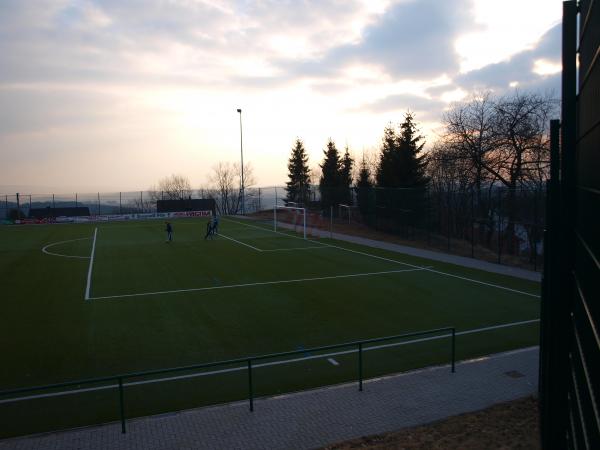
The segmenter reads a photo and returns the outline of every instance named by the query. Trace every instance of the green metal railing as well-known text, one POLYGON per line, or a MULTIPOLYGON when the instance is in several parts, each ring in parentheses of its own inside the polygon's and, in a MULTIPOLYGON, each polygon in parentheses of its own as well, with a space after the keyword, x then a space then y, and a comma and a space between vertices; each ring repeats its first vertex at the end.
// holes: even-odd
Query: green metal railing
MULTIPOLYGON (((372 344, 401 339, 449 332, 449 334, 440 335, 434 338, 451 337, 451 372, 455 373, 455 361, 456 347, 455 343, 456 333, 454 326, 392 336, 355 341, 306 349, 241 358, 208 363, 138 372, 134 372, 106 377, 93 378, 61 383, 2 391, 0 391, 0 397, 12 396, 34 392, 54 390, 62 388, 112 382, 117 382, 104 388, 118 388, 119 394, 119 411, 122 433, 126 433, 125 396, 125 387, 124 380, 143 377, 148 377, 186 371, 194 371, 222 366, 228 366, 239 364, 243 366, 231 370, 241 370, 245 364, 248 375, 248 396, 250 412, 254 411, 253 362, 269 359, 281 358, 303 354, 312 353, 351 347, 356 347, 356 350, 348 351, 344 353, 358 352, 358 363, 357 378, 359 391, 363 391, 363 351, 370 350, 368 346, 365 350, 365 344, 372 344)), ((332 354, 318 355, 318 358, 324 358, 332 354)), ((313 355, 311 357, 306 359, 316 359, 313 355)), ((70 391, 64 391, 65 396, 70 391)), ((163 380, 156 380, 157 384, 163 380)))

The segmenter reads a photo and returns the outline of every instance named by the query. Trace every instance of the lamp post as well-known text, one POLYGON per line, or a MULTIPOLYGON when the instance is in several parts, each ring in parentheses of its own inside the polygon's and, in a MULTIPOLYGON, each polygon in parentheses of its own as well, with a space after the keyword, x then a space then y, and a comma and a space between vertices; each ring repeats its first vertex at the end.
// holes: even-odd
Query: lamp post
POLYGON ((241 185, 240 189, 241 193, 241 207, 242 215, 246 214, 245 213, 245 203, 244 180, 244 174, 243 151, 242 128, 242 110, 238 107, 237 112, 239 113, 240 129, 240 143, 241 165, 241 185))

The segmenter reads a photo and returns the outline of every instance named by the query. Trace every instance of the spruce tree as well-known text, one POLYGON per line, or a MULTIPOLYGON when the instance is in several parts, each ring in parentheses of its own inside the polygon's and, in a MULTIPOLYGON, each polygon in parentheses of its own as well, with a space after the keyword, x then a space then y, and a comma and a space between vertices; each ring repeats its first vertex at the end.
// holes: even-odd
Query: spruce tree
POLYGON ((424 145, 423 136, 419 135, 412 113, 407 112, 404 121, 400 125, 398 133, 390 124, 384 130, 384 136, 382 140, 381 154, 376 176, 377 186, 382 187, 409 188, 424 188, 429 182, 426 172, 427 161, 425 155, 420 155, 424 145))
POLYGON ((308 166, 308 157, 302 141, 299 137, 291 151, 291 155, 288 161, 288 175, 289 181, 286 182, 287 202, 293 202, 306 205, 310 198, 310 170, 308 166))
POLYGON ((322 174, 320 178, 319 188, 321 196, 321 203, 323 208, 327 210, 332 206, 339 204, 340 171, 341 167, 340 155, 332 139, 328 140, 327 147, 324 151, 324 160, 320 166, 322 170, 322 174))
POLYGON ((412 114, 407 111, 404 122, 400 126, 400 133, 398 136, 398 149, 400 157, 399 187, 414 188, 423 188, 427 186, 429 179, 426 173, 427 163, 426 155, 421 153, 425 144, 423 136, 419 134, 412 114))
POLYGON ((382 144, 379 163, 377 167, 376 176, 376 182, 378 187, 394 187, 399 184, 398 175, 398 162, 399 158, 397 145, 398 141, 395 130, 390 122, 384 130, 384 135, 382 139, 382 144))
POLYGON ((352 177, 352 172, 354 161, 349 152, 348 146, 346 146, 344 155, 341 161, 340 174, 340 202, 347 205, 352 205, 352 193, 351 189, 353 180, 352 177))
POLYGON ((371 173, 366 161, 366 160, 363 154, 360 166, 357 183, 357 196, 358 206, 360 211, 363 216, 369 213, 369 201, 370 195, 373 185, 371 178, 371 173))

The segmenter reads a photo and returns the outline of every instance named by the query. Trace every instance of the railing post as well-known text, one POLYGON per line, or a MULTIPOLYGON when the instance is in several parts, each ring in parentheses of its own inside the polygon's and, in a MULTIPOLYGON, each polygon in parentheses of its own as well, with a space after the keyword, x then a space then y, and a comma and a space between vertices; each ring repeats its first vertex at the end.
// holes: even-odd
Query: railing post
POLYGON ((455 374, 455 335, 456 337, 455 329, 456 328, 452 327, 452 333, 451 352, 451 372, 455 374))
POLYGON ((250 410, 252 413, 254 409, 253 404, 253 393, 252 372, 252 360, 248 359, 247 363, 248 369, 248 378, 249 396, 249 400, 250 410))
POLYGON ((121 423, 122 433, 125 434, 126 432, 125 416, 124 407, 124 396, 123 379, 119 377, 118 381, 119 385, 120 411, 120 413, 121 423))
POLYGON ((359 391, 363 391, 363 372, 362 351, 362 343, 358 343, 358 360, 359 380, 359 391))

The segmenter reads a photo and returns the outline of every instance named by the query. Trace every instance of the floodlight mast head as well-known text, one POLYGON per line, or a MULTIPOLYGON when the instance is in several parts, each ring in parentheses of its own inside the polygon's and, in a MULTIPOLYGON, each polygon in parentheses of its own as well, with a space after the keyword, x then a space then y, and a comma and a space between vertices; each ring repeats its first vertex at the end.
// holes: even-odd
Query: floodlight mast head
POLYGON ((238 113, 241 113, 242 111, 239 107, 237 110, 238 113))

